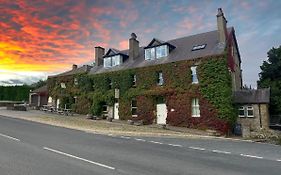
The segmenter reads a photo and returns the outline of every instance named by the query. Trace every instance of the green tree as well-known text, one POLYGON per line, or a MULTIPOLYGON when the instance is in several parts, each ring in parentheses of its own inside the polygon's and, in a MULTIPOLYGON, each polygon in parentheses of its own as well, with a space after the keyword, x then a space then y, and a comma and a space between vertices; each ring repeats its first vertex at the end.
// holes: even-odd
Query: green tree
POLYGON ((270 100, 270 107, 269 109, 271 114, 281 114, 281 46, 278 47, 280 48, 273 48, 269 50, 267 54, 268 56, 268 60, 263 62, 262 66, 259 68, 261 68, 261 72, 259 74, 260 79, 259 79, 258 83, 258 87, 263 88, 265 88, 270 87, 271 91, 270 100))

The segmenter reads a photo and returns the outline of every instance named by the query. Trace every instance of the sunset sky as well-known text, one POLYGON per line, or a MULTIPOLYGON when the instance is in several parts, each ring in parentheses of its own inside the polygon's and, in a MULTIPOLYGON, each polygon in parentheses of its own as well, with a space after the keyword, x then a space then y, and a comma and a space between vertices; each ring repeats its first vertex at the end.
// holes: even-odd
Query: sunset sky
POLYGON ((198 33, 216 30, 216 18, 217 8, 222 7, 230 27, 234 25, 242 59, 243 76, 244 84, 255 86, 260 71, 259 67, 266 58, 266 52, 271 48, 281 45, 281 1, 260 1, 256 0, 250 1, 237 0, 231 1, 207 0, 203 1, 171 0, 134 0, 47 0, 0 0, 0 84, 9 84, 32 83, 53 74, 71 69, 73 63, 80 65, 89 64, 94 61, 94 46, 101 46, 107 48, 112 47, 120 50, 128 48, 128 40, 132 32, 136 33, 141 46, 148 44, 153 37, 163 40, 167 40, 198 33))

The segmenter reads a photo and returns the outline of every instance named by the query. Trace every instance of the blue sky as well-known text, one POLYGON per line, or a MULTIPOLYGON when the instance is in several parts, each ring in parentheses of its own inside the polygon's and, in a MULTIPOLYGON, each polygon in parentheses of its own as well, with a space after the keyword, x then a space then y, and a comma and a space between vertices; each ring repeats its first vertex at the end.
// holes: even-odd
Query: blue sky
POLYGON ((0 83, 5 84, 16 82, 23 82, 30 83, 41 78, 45 78, 49 75, 54 74, 71 69, 71 65, 75 63, 80 65, 93 62, 94 46, 100 45, 106 48, 113 47, 121 50, 128 48, 128 40, 132 32, 136 33, 141 45, 146 45, 154 37, 163 40, 167 40, 198 33, 216 30, 216 20, 217 8, 222 7, 228 22, 228 26, 234 26, 241 54, 244 84, 255 86, 260 71, 259 67, 267 57, 266 52, 273 47, 278 47, 281 43, 281 10, 281 1, 260 1, 256 0, 250 1, 239 0, 231 1, 218 1, 204 0, 200 1, 172 0, 146 1, 136 0, 118 0, 114 1, 104 0, 97 1, 91 0, 62 0, 58 1, 48 0, 37 1, 29 0, 22 0, 8 1, 0 0, 0 9, 1 13, 0 24, 0 83))

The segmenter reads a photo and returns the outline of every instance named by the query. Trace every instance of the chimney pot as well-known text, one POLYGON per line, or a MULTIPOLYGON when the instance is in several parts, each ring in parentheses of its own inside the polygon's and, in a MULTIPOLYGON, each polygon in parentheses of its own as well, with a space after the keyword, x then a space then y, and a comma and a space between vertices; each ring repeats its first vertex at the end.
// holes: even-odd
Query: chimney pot
POLYGON ((79 67, 75 64, 72 65, 72 70, 74 70, 78 68, 79 67))

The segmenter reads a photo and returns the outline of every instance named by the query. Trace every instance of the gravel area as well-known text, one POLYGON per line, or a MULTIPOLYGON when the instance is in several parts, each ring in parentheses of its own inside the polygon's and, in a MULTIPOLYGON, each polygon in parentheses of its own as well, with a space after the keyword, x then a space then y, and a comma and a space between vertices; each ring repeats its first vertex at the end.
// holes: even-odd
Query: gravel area
POLYGON ((36 110, 20 111, 16 111, 8 110, 2 107, 0 109, 0 115, 4 116, 32 121, 57 126, 85 131, 85 132, 105 134, 122 135, 147 136, 160 136, 183 137, 202 137, 210 135, 210 133, 203 131, 192 129, 184 128, 177 129, 174 127, 163 129, 162 127, 155 125, 147 125, 141 126, 129 125, 126 121, 114 120, 110 122, 106 120, 91 120, 87 119, 85 115, 81 115, 67 116, 48 113, 41 111, 36 110))

